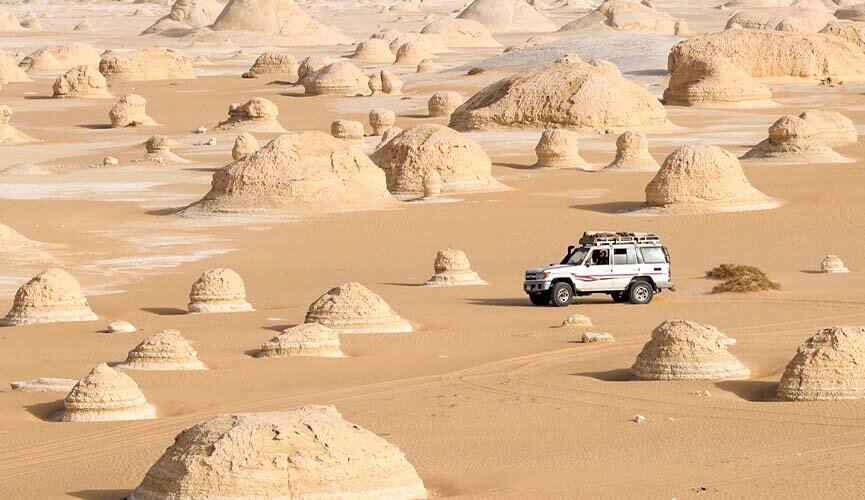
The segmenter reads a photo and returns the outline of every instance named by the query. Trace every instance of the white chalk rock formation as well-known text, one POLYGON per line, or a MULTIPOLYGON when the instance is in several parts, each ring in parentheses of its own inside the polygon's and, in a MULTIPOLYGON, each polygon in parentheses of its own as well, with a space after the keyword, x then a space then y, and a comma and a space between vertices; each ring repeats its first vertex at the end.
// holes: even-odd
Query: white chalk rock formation
POLYGON ((752 186, 746 177, 739 161, 733 154, 717 146, 698 144, 687 144, 679 147, 668 156, 655 176, 645 189, 647 204, 651 207, 663 207, 670 210, 721 211, 754 210, 778 207, 777 203, 752 186))
POLYGON ((217 0, 175 0, 168 14, 143 31, 140 35, 156 34, 164 36, 177 37, 184 36, 195 30, 200 30, 209 26, 214 22, 225 6, 217 0))
POLYGON ((660 167, 654 158, 650 154, 648 146, 648 140, 645 134, 632 131, 627 131, 618 137, 616 143, 617 150, 615 160, 605 168, 612 171, 657 171, 660 167))
POLYGON ((606 61, 584 62, 574 55, 569 55, 550 65, 508 77, 479 91, 452 114, 450 126, 458 130, 482 130, 517 127, 528 128, 558 128, 585 129, 604 132, 633 129, 649 129, 667 125, 666 111, 659 101, 641 85, 624 79, 616 66, 606 61))
POLYGON ((433 172, 441 178, 442 192, 465 192, 503 189, 501 185, 492 176, 490 159, 478 144, 450 128, 433 124, 425 124, 409 128, 397 135, 371 155, 372 161, 386 173, 388 189, 398 198, 414 198, 424 194, 423 186, 424 180, 433 172))
POLYGON ((388 41, 377 38, 373 38, 359 43, 356 47, 352 58, 356 60, 368 63, 383 64, 390 64, 394 62, 396 57, 390 48, 388 41))
POLYGON ((75 25, 72 29, 73 32, 89 32, 93 31, 93 27, 89 19, 85 17, 75 25))
POLYGON ((584 332, 581 337, 580 343, 612 342, 615 342, 615 338, 612 334, 605 332, 584 332))
POLYGON ((118 101, 111 109, 109 115, 112 127, 117 128, 145 126, 155 126, 156 122, 146 114, 146 99, 140 95, 134 94, 127 94, 118 101))
POLYGON ((674 104, 690 106, 727 106, 756 107, 773 105, 771 89, 755 80, 738 66, 723 56, 697 57, 678 66, 671 76, 668 86, 664 93, 665 104, 674 104))
POLYGON ((741 157, 745 159, 763 159, 778 162, 787 163, 836 162, 845 160, 842 156, 834 151, 828 146, 816 140, 816 133, 802 118, 792 115, 785 115, 778 119, 769 129, 769 137, 757 145, 741 157))
POLYGON ((140 370, 166 371, 171 370, 203 370, 208 368, 198 359, 196 352, 189 341, 181 335, 180 331, 171 329, 162 331, 145 339, 128 352, 125 362, 117 365, 118 368, 140 370))
POLYGON ((182 431, 167 450, 148 471, 141 483, 130 496, 130 500, 205 499, 307 499, 375 499, 390 500, 428 498, 423 483, 403 453, 395 446, 362 427, 347 421, 331 406, 304 406, 292 411, 221 415, 182 431))
POLYGON ((814 138, 819 142, 831 146, 840 146, 858 142, 858 133, 852 120, 837 112, 829 110, 808 110, 798 115, 814 132, 814 138))
POLYGON ((340 61, 326 65, 301 79, 307 95, 337 95, 354 96, 360 94, 365 95, 369 93, 369 76, 359 68, 350 62, 346 61, 340 61))
POLYGON ((244 132, 236 137, 232 150, 232 160, 238 160, 252 154, 260 149, 259 141, 249 132, 244 132))
POLYGON ((192 286, 190 291, 188 309, 190 313, 224 313, 254 311, 253 306, 247 302, 245 284, 240 275, 231 269, 225 268, 214 268, 204 272, 192 286))
POLYGON ((99 70, 111 85, 124 82, 163 80, 195 79, 192 63, 192 59, 172 50, 156 48, 152 49, 145 49, 123 54, 111 53, 104 55, 99 64, 99 70))
POLYGON ((828 77, 841 78, 865 74, 865 53, 853 43, 832 35, 782 31, 734 29, 721 32, 699 35, 674 45, 668 57, 668 70, 673 74, 679 66, 697 58, 712 56, 724 56, 752 77, 769 78, 798 77, 810 79, 820 79, 828 77))
POLYGON ((426 58, 421 60, 418 64, 416 70, 417 73, 425 73, 436 72, 440 69, 439 65, 430 59, 426 58))
POLYGON ((362 122, 347 120, 336 120, 331 123, 331 133, 335 138, 358 142, 362 142, 364 139, 364 130, 362 122))
POLYGON ((320 23, 304 11, 292 0, 230 0, 210 28, 216 31, 230 31, 251 33, 266 37, 267 42, 283 45, 331 45, 351 43, 351 39, 335 28, 320 23))
POLYGON ((7 10, 5 6, 0 6, 0 31, 4 32, 21 31, 25 30, 24 26, 22 26, 17 17, 7 10))
POLYGON ((396 56, 395 65, 412 66, 419 64, 423 60, 429 58, 430 52, 424 49, 416 42, 411 41, 400 45, 396 51, 396 56))
POLYGON ((0 105, 0 145, 11 145, 26 144, 38 142, 38 140, 20 131, 10 123, 13 115, 13 111, 11 107, 7 105, 0 105))
POLYGON ((27 238, 7 225, 0 223, 0 254, 12 252, 36 246, 37 243, 27 238))
POLYGON ((303 80, 320 69, 332 63, 332 61, 326 58, 319 56, 310 56, 305 58, 299 63, 297 71, 298 79, 298 83, 302 84, 303 80))
POLYGON ((500 43, 494 39, 489 29, 478 21, 471 19, 465 19, 443 18, 427 25, 421 30, 421 34, 428 35, 435 35, 439 36, 444 44, 449 47, 501 47, 500 43))
POLYGON ((56 392, 68 394, 78 382, 78 380, 61 378, 47 377, 36 377, 38 378, 21 381, 14 381, 10 383, 12 391, 25 392, 56 392))
POLYGON ((112 322, 108 324, 105 330, 106 333, 133 333, 139 330, 133 325, 133 324, 127 321, 122 320, 118 320, 112 322))
POLYGON ((397 203, 388 192, 385 174, 367 156, 350 145, 323 132, 301 132, 281 135, 259 150, 228 165, 214 174, 210 192, 202 200, 183 210, 186 215, 294 213, 318 213, 357 209, 373 209, 393 206, 397 203))
POLYGON ((634 378, 641 380, 726 380, 747 379, 750 375, 750 370, 728 352, 728 338, 711 325, 703 325, 687 320, 669 320, 663 322, 653 330, 651 340, 645 344, 631 369, 634 378))
POLYGON ((305 323, 317 323, 335 330, 342 334, 393 333, 405 333, 412 332, 412 326, 395 312, 381 297, 359 283, 347 283, 331 289, 313 302, 309 308, 305 319, 305 323))
POLYGON ((494 33, 521 32, 529 32, 534 33, 555 31, 557 26, 526 0, 474 0, 457 17, 461 19, 470 19, 481 23, 494 33))
POLYGON ((865 328, 852 326, 836 326, 823 329, 800 345, 796 354, 787 366, 778 386, 777 397, 783 401, 849 400, 865 398, 865 328))
POLYGON ((434 263, 434 275, 424 284, 427 286, 444 287, 457 286, 464 286, 487 285, 486 281, 482 280, 477 273, 471 270, 471 266, 469 260, 463 251, 450 248, 448 248, 438 251, 434 263))
POLYGON ((821 273, 848 273, 849 271, 841 259, 835 255, 828 255, 821 261, 820 268, 821 273))
POLYGON ((286 131, 278 122, 279 109, 273 101, 260 97, 255 97, 243 103, 234 103, 229 106, 228 118, 217 125, 216 129, 220 131, 230 130, 272 133, 282 133, 286 131))
POLYGON ((18 289, 11 309, 4 318, 0 320, 0 326, 17 326, 33 324, 64 322, 93 321, 98 319, 91 309, 77 280, 64 270, 57 268, 51 268, 39 274, 18 289))
POLYGON ((0 49, 0 85, 5 85, 11 83, 27 82, 32 81, 22 68, 19 67, 17 57, 13 53, 0 49))
POLYGON ((290 80, 296 80, 299 67, 297 60, 291 55, 286 53, 269 51, 262 54, 257 58, 247 72, 242 75, 245 78, 257 78, 265 76, 274 76, 283 75, 288 76, 290 80))
POLYGON ((377 108, 370 110, 369 117, 369 122, 373 130, 373 136, 382 136, 386 131, 394 126, 396 118, 396 114, 392 111, 386 109, 377 108))
POLYGON ((735 12, 727 21, 725 29, 742 29, 792 31, 815 33, 821 30, 830 22, 837 19, 820 0, 814 0, 803 4, 779 8, 762 8, 735 12))
POLYGON ((563 32, 584 31, 595 32, 618 31, 632 31, 666 35, 682 35, 687 34, 687 29, 683 22, 657 10, 648 2, 642 2, 630 0, 605 0, 601 5, 581 18, 562 26, 558 31, 563 32))
POLYGON ((566 129, 548 129, 543 132, 535 150, 537 158, 536 168, 581 168, 587 166, 586 161, 579 155, 579 136, 577 132, 566 129))
POLYGON ((155 408, 149 404, 134 380, 127 375, 103 363, 96 366, 88 375, 78 382, 64 400, 64 409, 62 421, 69 422, 121 421, 151 419, 156 417, 155 408))
POLYGON ((97 66, 101 59, 100 53, 90 45, 78 42, 74 42, 67 45, 57 45, 44 47, 39 49, 27 56, 19 63, 19 67, 29 72, 64 72, 78 66, 97 66))
POLYGON ((428 109, 430 117, 445 117, 450 118, 453 112, 464 103, 464 99, 462 95, 455 91, 437 91, 432 95, 428 101, 428 109))
POLYGON ((304 323, 285 330, 280 334, 263 343, 257 357, 269 358, 302 356, 317 357, 343 357, 338 332, 319 323, 304 323))
POLYGON ((582 314, 573 314, 564 319, 561 327, 566 328, 590 328, 594 326, 590 318, 582 314))
POLYGON ((170 141, 168 137, 161 135, 153 135, 144 143, 146 154, 146 160, 156 165, 162 166, 170 164, 178 164, 189 163, 189 161, 170 151, 170 141))
POLYGON ((99 71, 96 66, 79 66, 71 69, 56 79, 53 85, 53 98, 109 98, 113 97, 107 89, 108 85, 106 78, 99 71))

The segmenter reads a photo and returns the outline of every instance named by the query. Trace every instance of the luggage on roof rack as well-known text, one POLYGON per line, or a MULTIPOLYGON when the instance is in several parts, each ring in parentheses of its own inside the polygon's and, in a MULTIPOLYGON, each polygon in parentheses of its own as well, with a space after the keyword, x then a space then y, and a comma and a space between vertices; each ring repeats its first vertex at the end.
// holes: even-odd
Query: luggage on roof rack
POLYGON ((585 232, 579 240, 579 245, 595 245, 607 243, 609 244, 622 243, 660 243, 660 236, 650 233, 622 232, 598 231, 585 232))

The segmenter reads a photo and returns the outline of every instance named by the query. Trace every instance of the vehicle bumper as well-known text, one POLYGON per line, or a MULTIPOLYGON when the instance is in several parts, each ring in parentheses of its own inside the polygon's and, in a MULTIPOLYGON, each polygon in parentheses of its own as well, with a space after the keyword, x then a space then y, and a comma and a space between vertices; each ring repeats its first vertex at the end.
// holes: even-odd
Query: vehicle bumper
POLYGON ((675 284, 671 282, 665 282, 667 283, 663 283, 657 284, 657 289, 662 290, 667 289, 671 291, 675 291, 675 284))
POLYGON ((525 293, 529 294, 545 292, 551 288, 552 283, 545 281, 524 281, 524 289, 525 293))

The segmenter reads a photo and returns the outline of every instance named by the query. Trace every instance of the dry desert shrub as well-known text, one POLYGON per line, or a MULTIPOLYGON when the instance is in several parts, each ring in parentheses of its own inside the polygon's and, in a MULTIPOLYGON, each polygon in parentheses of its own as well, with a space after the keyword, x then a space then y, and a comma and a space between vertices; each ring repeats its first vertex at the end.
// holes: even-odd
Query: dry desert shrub
POLYGON ((722 280, 723 281, 712 289, 712 293, 724 293, 728 292, 741 293, 774 290, 779 290, 781 287, 779 283, 771 280, 763 271, 756 267, 747 265, 733 264, 722 264, 706 272, 706 277, 710 279, 722 280))

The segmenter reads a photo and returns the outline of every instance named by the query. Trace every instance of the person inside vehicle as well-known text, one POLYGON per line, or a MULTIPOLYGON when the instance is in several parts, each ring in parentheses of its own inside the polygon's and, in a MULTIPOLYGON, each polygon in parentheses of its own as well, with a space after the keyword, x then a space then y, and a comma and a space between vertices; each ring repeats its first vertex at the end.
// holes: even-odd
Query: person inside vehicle
POLYGON ((592 257, 592 261, 593 265, 609 265, 609 256, 607 250, 594 250, 592 257))

